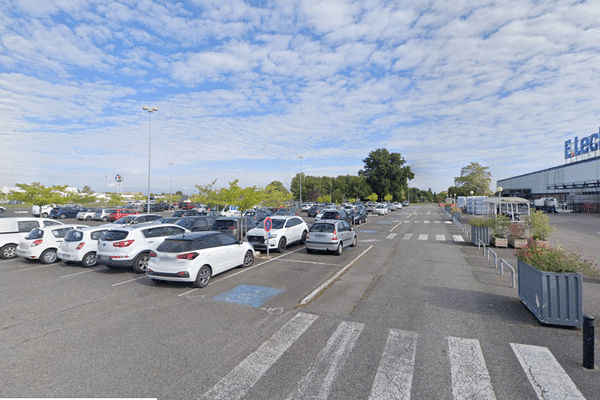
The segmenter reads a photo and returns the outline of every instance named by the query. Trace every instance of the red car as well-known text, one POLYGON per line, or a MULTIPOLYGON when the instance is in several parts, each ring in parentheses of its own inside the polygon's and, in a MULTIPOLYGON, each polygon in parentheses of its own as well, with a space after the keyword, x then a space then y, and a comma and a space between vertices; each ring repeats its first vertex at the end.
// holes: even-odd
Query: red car
POLYGON ((115 221, 125 216, 131 215, 140 214, 139 212, 129 209, 118 209, 114 211, 116 212, 111 213, 109 217, 110 222, 111 221, 115 221))

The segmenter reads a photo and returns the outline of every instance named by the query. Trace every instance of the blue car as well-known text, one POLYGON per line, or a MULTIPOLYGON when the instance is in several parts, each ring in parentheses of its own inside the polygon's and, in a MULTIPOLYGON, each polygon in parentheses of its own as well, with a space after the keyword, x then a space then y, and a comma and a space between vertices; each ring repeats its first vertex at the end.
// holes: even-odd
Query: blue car
POLYGON ((76 218, 78 213, 81 211, 85 211, 86 209, 79 208, 65 207, 57 207, 53 209, 52 209, 50 213, 50 217, 53 218, 58 218, 62 219, 67 218, 76 218))

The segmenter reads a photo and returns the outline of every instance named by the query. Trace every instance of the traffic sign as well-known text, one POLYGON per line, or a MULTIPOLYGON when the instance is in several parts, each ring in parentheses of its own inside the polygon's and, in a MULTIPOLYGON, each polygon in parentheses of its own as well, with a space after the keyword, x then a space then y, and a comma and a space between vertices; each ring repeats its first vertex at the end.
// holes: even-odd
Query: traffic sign
POLYGON ((264 228, 266 232, 269 232, 272 228, 272 219, 270 217, 266 217, 264 221, 264 228))

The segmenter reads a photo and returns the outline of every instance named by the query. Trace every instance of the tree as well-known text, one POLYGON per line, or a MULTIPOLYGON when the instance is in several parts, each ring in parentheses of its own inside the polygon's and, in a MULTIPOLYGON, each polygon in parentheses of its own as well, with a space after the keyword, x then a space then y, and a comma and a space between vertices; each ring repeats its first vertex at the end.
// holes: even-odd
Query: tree
POLYGON ((92 189, 87 185, 84 185, 81 191, 83 193, 93 193, 92 189))
POLYGON ((489 187, 491 182, 491 174, 488 167, 481 166, 479 163, 471 162, 468 166, 461 168, 461 173, 460 177, 455 177, 454 180, 455 186, 463 188, 468 192, 473 191, 475 195, 483 195, 485 196, 493 194, 489 187))
POLYGON ((368 157, 363 160, 365 164, 365 168, 359 172, 359 176, 364 176, 368 184, 379 197, 383 199, 386 194, 390 194, 397 200, 401 199, 403 194, 402 190, 406 188, 409 180, 413 179, 414 175, 411 171, 409 166, 404 166, 406 160, 402 158, 401 153, 391 153, 386 149, 378 149, 370 152, 368 157))
POLYGON ((38 182, 35 182, 30 185, 17 183, 16 186, 22 190, 19 192, 11 192, 8 199, 41 206, 51 204, 66 204, 68 200, 63 194, 68 185, 60 186, 45 187, 38 182))

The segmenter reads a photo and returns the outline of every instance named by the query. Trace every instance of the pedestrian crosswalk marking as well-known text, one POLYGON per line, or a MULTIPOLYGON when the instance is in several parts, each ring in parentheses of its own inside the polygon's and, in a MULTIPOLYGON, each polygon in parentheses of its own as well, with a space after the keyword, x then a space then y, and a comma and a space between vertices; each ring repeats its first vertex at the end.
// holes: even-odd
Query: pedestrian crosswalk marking
POLYGON ((445 241, 445 235, 439 234, 437 235, 436 236, 436 241, 445 241))
POLYGON ((446 224, 452 224, 452 221, 445 221, 446 224))
MULTIPOLYGON (((316 321, 317 315, 299 313, 268 339, 202 396, 202 399, 242 399, 281 357, 316 321)), ((342 321, 315 358, 311 365, 287 399, 327 399, 337 377, 352 353, 356 343, 365 328, 363 323, 342 321)), ((369 400, 397 399, 410 400, 416 361, 417 333, 390 328, 370 391, 369 400)), ((462 338, 449 336, 447 340, 447 358, 454 399, 492 399, 496 398, 480 343, 477 339, 462 338)), ((547 347, 510 343, 513 351, 539 399, 564 399, 585 400, 582 394, 547 347)))
POLYGON ((452 380, 452 390, 454 399, 495 399, 495 395, 491 384, 491 380, 485 363, 479 341, 475 339, 468 339, 452 337, 448 337, 448 355, 450 363, 452 380))
POLYGON ((389 234, 386 238, 387 239, 393 239, 396 235, 397 237, 397 233, 393 233, 389 234))
POLYGON ((251 354, 239 364, 227 375, 223 378, 210 390, 204 394, 203 399, 222 399, 226 400, 241 399, 245 394, 297 339, 307 330, 318 317, 317 315, 302 313, 298 313, 268 340, 263 343, 255 352, 251 354))
POLYGON ((512 348, 539 399, 585 399, 573 382, 552 354, 548 348, 522 344, 518 344, 510 343, 512 348))
POLYGON ((429 220, 425 220, 424 223, 428 224, 431 222, 429 220))
POLYGON ((339 325, 335 332, 328 340, 326 345, 319 353, 317 357, 313 362, 307 374, 300 383, 298 389, 293 397, 288 397, 288 399, 326 399, 330 388, 335 378, 349 356, 356 342, 364 327, 364 324, 352 322, 342 321, 339 325))
POLYGON ((404 240, 408 240, 414 235, 412 234, 404 234, 402 238, 404 240))
POLYGON ((464 242, 464 240, 462 236, 460 235, 452 235, 454 240, 455 241, 460 242, 464 242))
POLYGON ((427 240, 428 238, 428 234, 420 234, 418 238, 418 240, 427 240))
POLYGON ((437 220, 433 222, 436 224, 438 224, 442 221, 437 220))
POLYGON ((417 334, 413 332, 391 329, 386 342, 384 350, 375 378, 370 395, 369 400, 380 400, 393 399, 406 400, 410 399, 416 351, 417 334))

